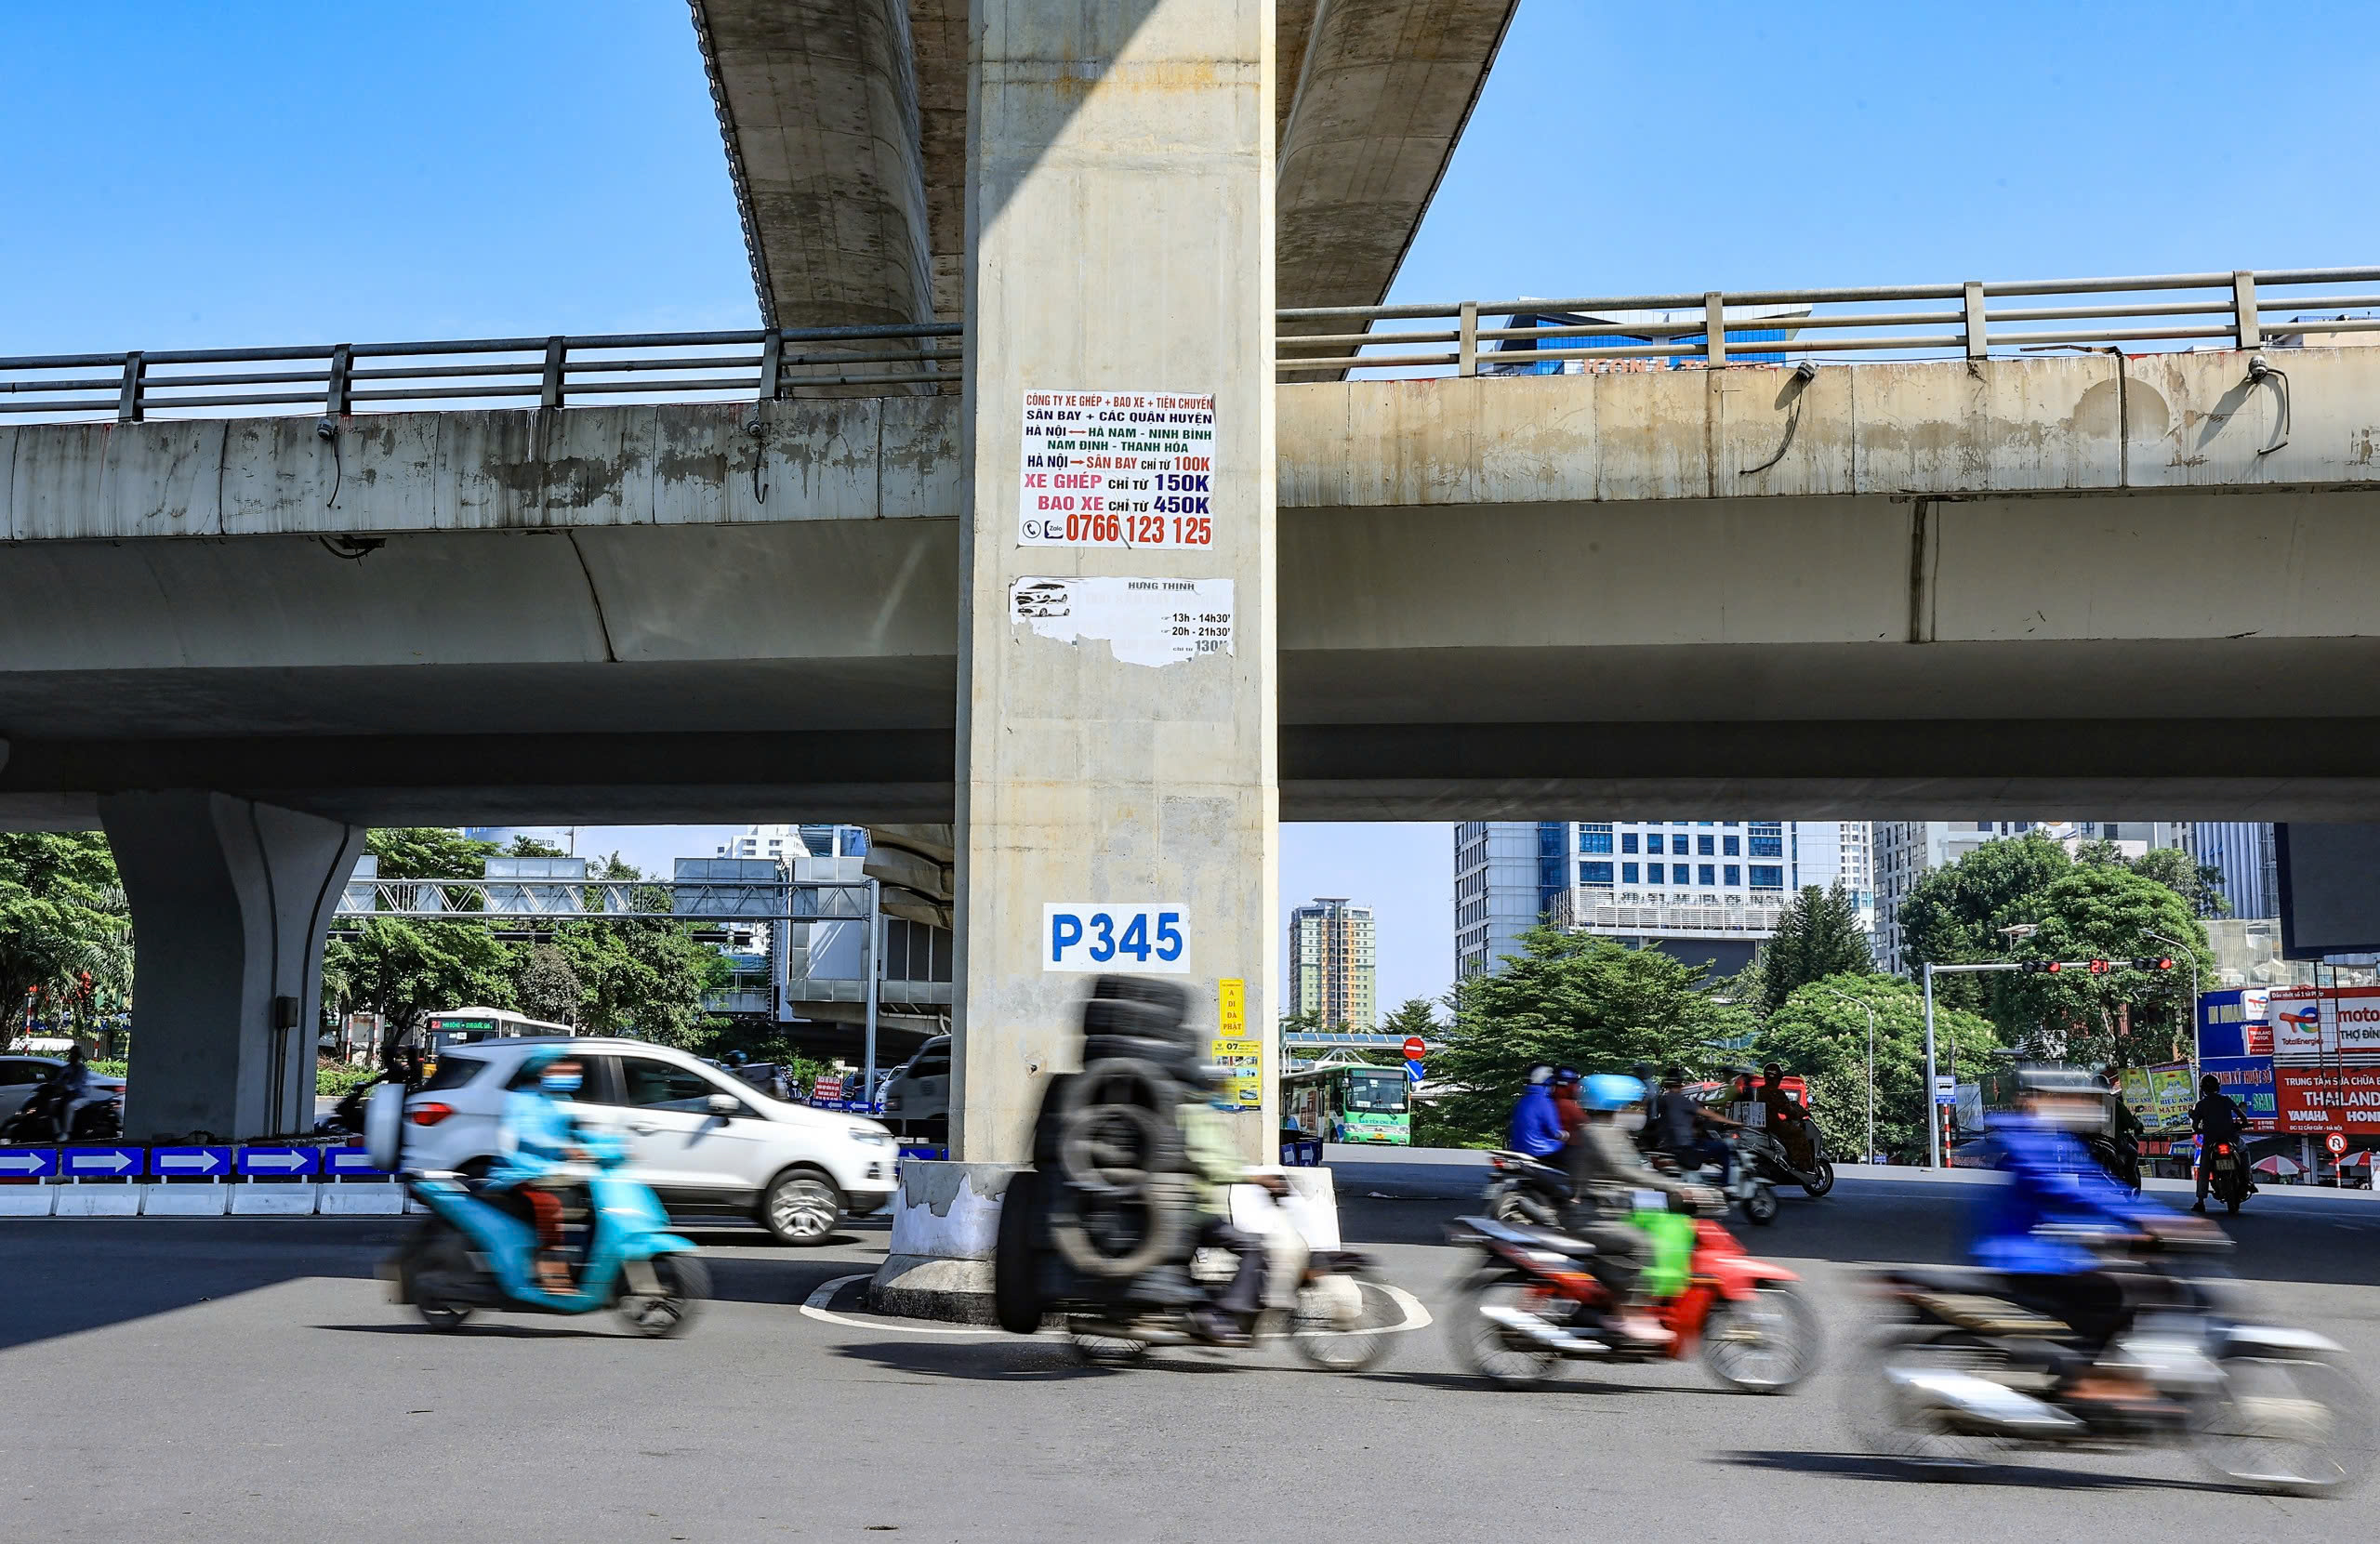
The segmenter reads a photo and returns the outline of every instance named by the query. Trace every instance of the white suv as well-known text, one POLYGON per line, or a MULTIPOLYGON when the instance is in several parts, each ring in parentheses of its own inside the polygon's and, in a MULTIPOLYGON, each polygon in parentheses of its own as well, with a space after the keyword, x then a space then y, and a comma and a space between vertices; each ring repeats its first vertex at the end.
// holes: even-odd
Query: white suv
POLYGON ((897 1147, 884 1126, 862 1117, 780 1102, 683 1052, 635 1040, 602 1038, 502 1037, 450 1047, 440 1054, 434 1076, 405 1101, 403 1161, 405 1169, 483 1173, 498 1158, 505 1097, 531 1081, 522 1066, 532 1052, 564 1044, 585 1071, 582 1089, 565 1107, 593 1127, 619 1131, 628 1149, 628 1172, 651 1186, 673 1215, 749 1215, 787 1244, 826 1243, 843 1214, 865 1215, 881 1208, 896 1187, 897 1147))

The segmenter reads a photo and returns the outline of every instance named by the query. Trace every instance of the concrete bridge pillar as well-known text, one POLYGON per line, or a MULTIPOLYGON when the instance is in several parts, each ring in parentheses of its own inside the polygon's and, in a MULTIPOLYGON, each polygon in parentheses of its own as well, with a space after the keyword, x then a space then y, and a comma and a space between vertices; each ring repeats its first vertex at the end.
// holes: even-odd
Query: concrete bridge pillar
MULTIPOLYGON (((1211 1034, 1222 999, 1262 1039, 1275 1016, 1276 820, 1274 306, 1274 7, 1270 0, 1112 0, 1097 6, 975 0, 969 109, 966 416, 972 505, 962 531, 954 1155, 975 1163, 1022 1161, 1041 1089, 1074 1058, 1079 1009, 1093 971, 1161 972, 1189 988, 1211 1034)), ((1269 1157, 1276 1128, 1270 1066, 1261 1104, 1239 1118, 1248 1153, 1269 1157)))
POLYGON ((138 948, 126 1117, 126 1135, 135 1139, 203 1130, 228 1139, 310 1128, 322 964, 328 924, 364 842, 363 827, 204 790, 121 793, 100 799, 100 815, 125 885, 138 948))

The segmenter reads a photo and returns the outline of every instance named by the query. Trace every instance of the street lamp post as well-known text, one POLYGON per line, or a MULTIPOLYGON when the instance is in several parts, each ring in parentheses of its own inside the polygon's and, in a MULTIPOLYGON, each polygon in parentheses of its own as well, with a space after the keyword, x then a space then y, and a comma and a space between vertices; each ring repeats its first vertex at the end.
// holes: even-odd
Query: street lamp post
POLYGON ((1859 1007, 1866 1012, 1868 1026, 1867 1060, 1867 1127, 1866 1148, 1862 1156, 1864 1162, 1873 1162, 1876 1152, 1875 1136, 1875 1101, 1874 1059, 1875 1023, 1872 1003, 1831 988, 1821 988, 1832 996, 1859 1007))
POLYGON ((2189 1052, 2192 1097, 2195 1098, 2200 1074, 2197 1038, 2197 1025, 2200 999, 2195 950, 2152 930, 2144 930, 2145 936, 2175 949, 2188 960, 2191 981, 2189 1052))
POLYGON ((1929 1168, 1942 1167, 1939 1121, 1936 1102, 1936 1042, 1934 977, 1937 966, 1929 961, 1923 966, 1924 1001, 1924 1077, 1923 1095, 1923 1108, 1929 1137, 1929 1168))

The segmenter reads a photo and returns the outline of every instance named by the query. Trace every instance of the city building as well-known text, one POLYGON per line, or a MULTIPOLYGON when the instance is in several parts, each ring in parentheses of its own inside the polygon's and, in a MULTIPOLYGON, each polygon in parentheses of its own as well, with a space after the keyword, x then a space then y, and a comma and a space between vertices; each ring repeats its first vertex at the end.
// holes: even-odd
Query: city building
POLYGON ((1472 822, 1455 826, 1455 953, 1458 976, 1495 969, 1500 958, 1517 952, 1519 934, 1540 921, 1665 950, 1730 975, 1746 965, 1792 897, 1805 886, 1844 884, 1868 924, 1874 906, 1870 828, 1863 822, 1675 821, 1668 822, 1472 822))
POLYGON ((805 858, 865 857, 868 851, 866 831, 857 825, 760 824, 719 847, 716 855, 722 858, 791 861, 805 858))
POLYGON ((1341 898, 1317 897, 1312 904, 1294 908, 1289 921, 1289 1011, 1311 1015, 1324 1027, 1370 1032, 1377 1025, 1375 928, 1373 909, 1341 898))
POLYGON ((2277 918, 2280 914, 2274 828, 2270 824, 2235 823, 2195 823, 2188 827, 2188 848, 2197 864, 2218 871, 2216 887, 2229 906, 2231 916, 2240 918, 2277 918))

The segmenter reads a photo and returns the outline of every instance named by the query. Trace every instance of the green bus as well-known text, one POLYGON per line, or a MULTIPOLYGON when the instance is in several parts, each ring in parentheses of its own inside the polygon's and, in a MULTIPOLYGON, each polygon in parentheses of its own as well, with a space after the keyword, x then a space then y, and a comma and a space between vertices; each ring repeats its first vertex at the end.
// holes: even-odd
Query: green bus
POLYGON ((1408 1078, 1402 1070, 1362 1065, 1343 1064, 1314 1067, 1284 1075, 1279 1085, 1284 1128, 1294 1128, 1308 1138, 1324 1142, 1397 1145, 1411 1144, 1408 1078))

